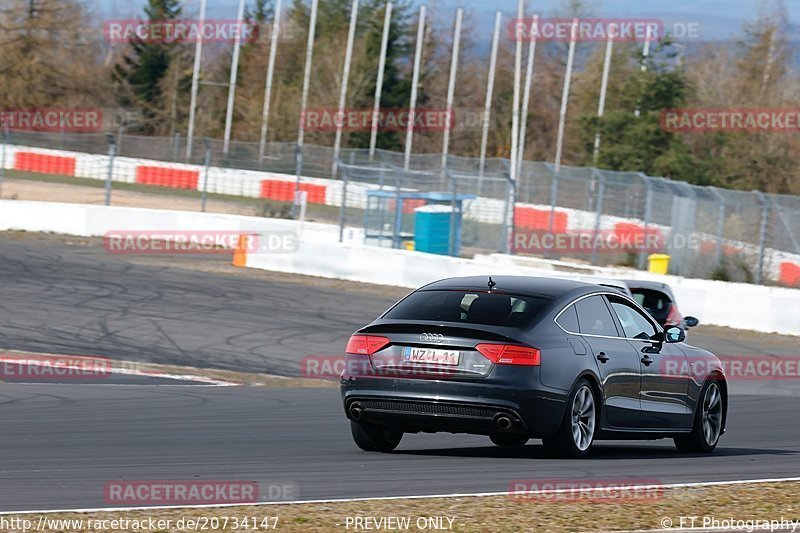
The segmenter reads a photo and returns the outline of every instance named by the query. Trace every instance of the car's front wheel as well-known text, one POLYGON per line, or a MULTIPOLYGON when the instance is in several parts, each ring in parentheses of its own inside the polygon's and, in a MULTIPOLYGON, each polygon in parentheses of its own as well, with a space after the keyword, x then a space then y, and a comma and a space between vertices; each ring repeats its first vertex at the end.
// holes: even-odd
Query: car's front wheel
POLYGON ((696 411, 692 431, 687 435, 674 438, 675 447, 681 452, 688 453, 711 453, 716 447, 721 435, 724 405, 724 398, 719 383, 714 380, 709 380, 703 387, 696 411))
POLYGON ((555 436, 543 439, 543 444, 547 451, 552 455, 575 458, 587 455, 594 439, 598 411, 596 398, 590 385, 585 379, 581 379, 578 383, 568 399, 566 412, 561 427, 555 436))
POLYGON ((351 431, 355 444, 364 451, 390 452, 398 446, 403 436, 403 432, 369 424, 362 422, 351 421, 351 431))

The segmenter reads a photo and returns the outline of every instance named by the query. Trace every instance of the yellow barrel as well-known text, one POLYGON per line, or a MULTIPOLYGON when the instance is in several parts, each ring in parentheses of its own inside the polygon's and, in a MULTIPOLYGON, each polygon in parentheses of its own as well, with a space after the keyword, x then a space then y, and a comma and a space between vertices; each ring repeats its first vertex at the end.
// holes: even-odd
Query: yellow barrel
POLYGON ((667 274, 669 269, 670 256, 665 254, 652 254, 648 256, 648 270, 650 273, 661 274, 667 274))

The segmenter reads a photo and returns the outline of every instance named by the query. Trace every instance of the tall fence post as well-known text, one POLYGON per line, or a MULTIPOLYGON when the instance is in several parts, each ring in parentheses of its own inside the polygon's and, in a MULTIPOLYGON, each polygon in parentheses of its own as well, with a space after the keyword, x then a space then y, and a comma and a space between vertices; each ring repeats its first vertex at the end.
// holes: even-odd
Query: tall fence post
POLYGON ((722 256, 722 242, 724 234, 724 228, 726 209, 724 199, 716 187, 710 186, 708 188, 718 201, 717 228, 716 235, 715 258, 714 260, 715 268, 719 268, 721 266, 722 256))
POLYGON ((554 228, 555 214, 555 210, 558 199, 558 183, 559 179, 558 174, 559 170, 555 170, 548 165, 552 173, 551 181, 550 202, 550 211, 548 225, 548 232, 552 233, 554 228))
POLYGON ((762 207, 761 219, 759 233, 759 246, 758 261, 756 267, 756 272, 754 282, 759 285, 762 284, 764 260, 767 235, 767 228, 770 212, 770 203, 764 194, 759 191, 753 191, 762 207))
POLYGON ((457 252, 456 242, 456 225, 458 221, 456 215, 458 188, 455 176, 445 168, 443 170, 446 177, 450 179, 451 203, 451 208, 448 241, 448 256, 456 256, 457 252))
MULTIPOLYGON (((504 253, 513 254, 513 244, 515 237, 515 218, 516 196, 516 183, 511 177, 510 173, 503 173, 507 180, 505 195, 506 199, 504 209, 504 216, 502 240, 500 248, 504 253)), ((511 165, 516 165, 512 157, 511 165)))
POLYGON ((173 139, 173 161, 179 161, 180 143, 181 133, 176 132, 173 139))
POLYGON ((109 159, 105 187, 105 205, 110 206, 112 187, 112 180, 114 163, 114 159, 116 155, 116 142, 113 135, 111 133, 107 134, 108 148, 108 155, 109 159))
POLYGON ((204 138, 203 141, 205 147, 204 164, 204 176, 202 190, 201 209, 202 213, 206 211, 207 192, 209 172, 211 159, 211 149, 210 142, 208 138, 204 138))
POLYGON ((6 156, 6 148, 10 141, 10 136, 8 126, 9 125, 5 124, 3 130, 2 153, 0 156, 0 198, 2 198, 2 190, 3 182, 5 178, 6 156))
POLYGON ((598 238, 600 231, 601 221, 604 206, 605 182, 606 184, 605 176, 596 169, 593 169, 593 174, 597 179, 599 183, 597 200, 596 205, 595 224, 593 236, 593 240, 591 258, 591 264, 596 266, 598 253, 597 246, 598 238))
MULTIPOLYGON (((349 173, 346 167, 342 173, 342 187, 341 202, 339 216, 339 243, 343 242, 346 211, 347 195, 347 190, 349 178, 349 173)), ((341 168, 341 161, 339 164, 341 168)))
MULTIPOLYGON (((644 213, 644 233, 645 243, 648 243, 648 231, 652 213, 653 187, 651 178, 640 172, 639 175, 645 185, 646 189, 644 213)), ((639 254, 638 263, 638 268, 643 270, 645 267, 648 254, 646 249, 639 254)))

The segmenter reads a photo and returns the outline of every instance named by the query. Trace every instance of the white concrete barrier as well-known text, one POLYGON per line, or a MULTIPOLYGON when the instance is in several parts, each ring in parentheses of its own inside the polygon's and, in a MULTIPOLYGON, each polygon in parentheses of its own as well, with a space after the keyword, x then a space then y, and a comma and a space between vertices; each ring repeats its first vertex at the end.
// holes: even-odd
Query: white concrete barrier
POLYGON ((347 229, 344 243, 338 243, 338 227, 328 224, 306 223, 301 227, 297 221, 210 213, 43 202, 0 200, 0 230, 18 230, 86 236, 102 236, 111 231, 174 231, 179 230, 255 232, 302 231, 299 248, 293 253, 259 253, 247 255, 247 267, 411 288, 444 278, 471 275, 507 275, 552 276, 572 272, 622 279, 647 279, 667 282, 675 292, 682 314, 698 316, 702 323, 766 332, 800 335, 800 290, 657 275, 632 269, 591 267, 529 257, 508 256, 500 254, 480 255, 470 260, 363 245, 363 231, 347 229))

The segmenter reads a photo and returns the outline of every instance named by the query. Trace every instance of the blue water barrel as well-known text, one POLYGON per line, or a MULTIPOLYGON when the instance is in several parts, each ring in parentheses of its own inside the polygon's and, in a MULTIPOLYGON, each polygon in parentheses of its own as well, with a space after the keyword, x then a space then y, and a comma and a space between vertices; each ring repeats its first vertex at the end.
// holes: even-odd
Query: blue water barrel
POLYGON ((448 255, 450 234, 451 216, 452 210, 450 206, 436 205, 429 205, 415 209, 415 250, 417 251, 443 255, 448 255))

